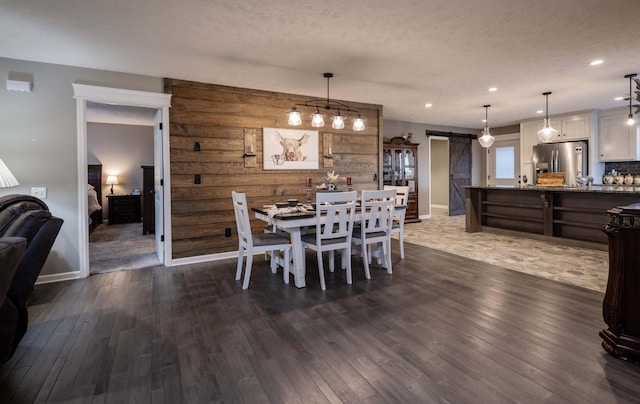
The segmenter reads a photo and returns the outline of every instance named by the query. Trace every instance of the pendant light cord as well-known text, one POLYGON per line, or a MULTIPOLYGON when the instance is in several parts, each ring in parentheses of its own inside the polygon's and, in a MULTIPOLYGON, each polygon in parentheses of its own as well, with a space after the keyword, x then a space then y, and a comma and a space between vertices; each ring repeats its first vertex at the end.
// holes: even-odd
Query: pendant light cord
POLYGON ((632 115, 632 82, 633 76, 631 75, 629 75, 629 114, 632 115))

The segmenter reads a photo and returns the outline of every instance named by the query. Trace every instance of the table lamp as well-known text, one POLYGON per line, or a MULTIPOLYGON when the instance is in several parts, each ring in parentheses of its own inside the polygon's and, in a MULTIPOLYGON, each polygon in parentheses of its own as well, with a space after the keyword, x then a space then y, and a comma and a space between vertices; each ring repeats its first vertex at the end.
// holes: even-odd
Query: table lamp
POLYGON ((118 183, 118 179, 116 175, 108 175, 107 178, 106 183, 107 185, 111 185, 110 194, 113 195, 113 187, 114 183, 116 186, 118 183))
POLYGON ((17 186, 20 184, 13 175, 9 169, 0 158, 0 188, 5 188, 17 186))

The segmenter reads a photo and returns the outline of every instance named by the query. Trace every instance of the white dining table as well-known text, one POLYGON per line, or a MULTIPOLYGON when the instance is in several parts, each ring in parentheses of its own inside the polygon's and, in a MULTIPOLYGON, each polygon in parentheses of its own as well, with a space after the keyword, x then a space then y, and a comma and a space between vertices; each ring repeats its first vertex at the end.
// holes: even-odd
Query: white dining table
MULTIPOLYGON (((270 217, 268 208, 253 208, 256 218, 276 226, 276 228, 283 230, 289 233, 292 246, 293 267, 292 272, 294 275, 294 283, 296 287, 301 288, 306 287, 305 276, 306 272, 304 256, 305 252, 301 239, 302 229, 308 227, 316 225, 316 216, 315 211, 303 211, 277 214, 270 217)), ((354 216, 354 223, 361 222, 362 216, 360 209, 357 209, 354 216)), ((396 206, 395 210, 406 209, 408 206, 396 206)))

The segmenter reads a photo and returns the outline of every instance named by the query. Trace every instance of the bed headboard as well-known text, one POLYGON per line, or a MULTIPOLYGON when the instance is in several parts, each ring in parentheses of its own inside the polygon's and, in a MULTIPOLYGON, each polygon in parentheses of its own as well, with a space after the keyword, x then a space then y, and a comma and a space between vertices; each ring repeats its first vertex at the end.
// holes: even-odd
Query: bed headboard
POLYGON ((94 165, 89 164, 88 167, 88 184, 93 185, 96 191, 98 200, 102 205, 102 164, 94 165))

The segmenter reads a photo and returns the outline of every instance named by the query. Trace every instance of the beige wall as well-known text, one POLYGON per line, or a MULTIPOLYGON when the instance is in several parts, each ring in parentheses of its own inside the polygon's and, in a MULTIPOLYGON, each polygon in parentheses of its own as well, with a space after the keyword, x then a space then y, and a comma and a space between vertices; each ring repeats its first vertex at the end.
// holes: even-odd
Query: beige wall
POLYGON ((431 139, 431 159, 432 157, 431 166, 432 171, 431 176, 432 185, 431 188, 431 205, 448 206, 449 204, 449 141, 447 140, 431 139))

